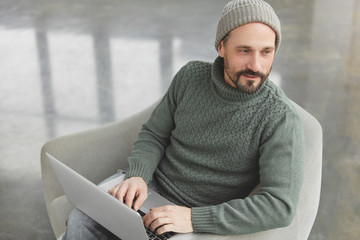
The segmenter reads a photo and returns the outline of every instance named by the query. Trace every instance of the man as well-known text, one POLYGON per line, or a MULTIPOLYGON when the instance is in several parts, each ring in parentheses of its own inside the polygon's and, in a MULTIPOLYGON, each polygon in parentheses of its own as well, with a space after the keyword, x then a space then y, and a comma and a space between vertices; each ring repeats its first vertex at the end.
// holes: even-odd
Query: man
MULTIPOLYGON (((151 210, 143 219, 145 225, 160 234, 169 231, 185 233, 190 232, 203 232, 221 234, 247 234, 285 226, 291 223, 296 210, 303 177, 303 167, 304 145, 302 125, 296 111, 282 91, 268 79, 275 53, 279 47, 281 39, 280 22, 270 5, 261 0, 235 0, 228 3, 225 7, 218 25, 215 46, 220 56, 213 63, 191 62, 184 66, 175 76, 168 91, 149 119, 143 126, 129 158, 130 169, 126 174, 126 180, 108 192, 137 211, 147 197, 147 183, 151 180, 159 192, 178 205, 160 207, 151 210), (259 184, 259 191, 250 197, 249 193, 259 184)), ((111 239, 115 237, 76 209, 68 219, 67 239, 75 239, 79 236, 88 239, 102 238, 106 235, 111 239)))

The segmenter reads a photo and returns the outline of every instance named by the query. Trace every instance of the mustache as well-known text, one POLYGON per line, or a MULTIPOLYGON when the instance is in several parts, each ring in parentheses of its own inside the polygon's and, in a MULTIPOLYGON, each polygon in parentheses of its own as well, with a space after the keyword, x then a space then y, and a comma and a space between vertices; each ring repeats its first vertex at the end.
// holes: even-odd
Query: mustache
POLYGON ((258 76, 262 78, 263 79, 267 77, 267 75, 258 71, 259 72, 255 72, 249 69, 245 69, 243 70, 242 70, 236 73, 237 80, 238 79, 239 79, 241 75, 247 75, 258 76))

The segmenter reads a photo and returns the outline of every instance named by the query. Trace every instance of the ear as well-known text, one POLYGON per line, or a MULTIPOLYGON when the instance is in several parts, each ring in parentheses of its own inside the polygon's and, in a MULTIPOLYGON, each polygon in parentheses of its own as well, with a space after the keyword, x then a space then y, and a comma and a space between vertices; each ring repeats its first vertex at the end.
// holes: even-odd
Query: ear
POLYGON ((223 39, 218 46, 217 49, 218 53, 220 57, 224 58, 224 51, 225 45, 224 47, 223 39))

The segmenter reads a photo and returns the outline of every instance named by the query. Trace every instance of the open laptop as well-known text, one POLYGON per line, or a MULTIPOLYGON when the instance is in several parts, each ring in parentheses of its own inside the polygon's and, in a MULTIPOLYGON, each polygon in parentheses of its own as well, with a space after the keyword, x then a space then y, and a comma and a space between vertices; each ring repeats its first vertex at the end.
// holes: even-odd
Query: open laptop
MULTIPOLYGON (((107 192, 109 188, 121 182, 125 176, 123 175, 118 178, 113 179, 101 186, 97 186, 58 160, 50 154, 46 153, 48 159, 69 201, 76 207, 110 231, 122 240, 141 240, 154 239, 150 232, 144 226, 140 214, 124 204, 107 192)), ((147 213, 150 208, 174 204, 156 192, 148 188, 148 197, 141 208, 139 212, 147 213)), ((159 236, 154 236, 160 239, 183 240, 194 239, 196 235, 191 233, 187 234, 178 234, 167 234, 159 236)))

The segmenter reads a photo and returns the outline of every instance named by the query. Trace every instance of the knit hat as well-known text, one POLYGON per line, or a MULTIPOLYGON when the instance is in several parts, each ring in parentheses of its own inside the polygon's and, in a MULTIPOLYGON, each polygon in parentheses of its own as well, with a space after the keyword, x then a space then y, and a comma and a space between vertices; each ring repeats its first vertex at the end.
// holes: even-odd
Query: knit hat
POLYGON ((262 0, 234 0, 226 4, 222 12, 221 18, 218 24, 215 45, 216 51, 221 41, 229 32, 238 27, 245 24, 253 22, 258 22, 263 23, 267 25, 273 29, 276 34, 275 49, 278 50, 281 40, 281 30, 279 18, 278 18, 273 9, 269 4, 262 0))

